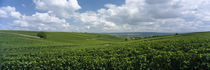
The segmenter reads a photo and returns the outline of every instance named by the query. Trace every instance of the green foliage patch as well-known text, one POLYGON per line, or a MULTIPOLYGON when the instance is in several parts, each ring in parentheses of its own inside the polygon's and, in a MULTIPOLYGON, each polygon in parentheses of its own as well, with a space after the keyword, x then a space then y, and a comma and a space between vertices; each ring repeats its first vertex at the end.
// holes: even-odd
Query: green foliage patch
POLYGON ((38 34, 37 32, 37 36, 44 39, 47 39, 47 37, 46 33, 42 32, 39 32, 38 34))
MULTIPOLYGON (((110 70, 145 70, 149 69, 156 70, 210 70, 210 32, 183 34, 175 35, 158 37, 146 38, 138 40, 129 41, 125 41, 125 38, 116 37, 112 36, 99 34, 79 33, 57 32, 46 32, 47 39, 40 39, 28 38, 10 34, 0 33, 0 59, 1 66, 0 64, 2 70, 7 69, 27 69, 25 70, 34 69, 48 69, 46 70, 55 69, 61 70, 63 69, 68 70, 72 69, 73 70, 110 70)), ((36 35, 37 32, 31 32, 27 33, 27 31, 24 32, 18 31, 15 32, 20 33, 32 35, 36 35)))

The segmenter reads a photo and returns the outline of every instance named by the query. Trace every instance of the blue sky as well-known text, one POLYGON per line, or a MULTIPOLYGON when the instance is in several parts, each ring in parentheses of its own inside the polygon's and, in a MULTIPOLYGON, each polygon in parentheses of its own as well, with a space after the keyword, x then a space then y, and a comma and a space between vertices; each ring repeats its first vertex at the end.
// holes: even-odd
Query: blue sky
MULTIPOLYGON (((12 6, 16 8, 16 10, 23 14, 27 15, 31 15, 35 13, 37 11, 43 12, 39 10, 37 10, 35 9, 35 5, 32 0, 0 0, 0 6, 12 6)), ((78 12, 92 11, 96 11, 101 8, 105 8, 104 5, 106 4, 110 4, 121 5, 125 3, 125 0, 78 0, 79 5, 83 8, 77 11, 80 11, 78 12)))
POLYGON ((207 12, 210 12, 210 0, 198 0, 200 1, 194 0, 0 0, 0 30, 20 30, 51 31, 84 32, 189 32, 206 31, 210 31, 210 14, 207 12))
POLYGON ((84 9, 78 10, 82 12, 90 10, 95 11, 96 11, 101 8, 104 8, 105 3, 106 4, 110 4, 121 5, 125 3, 125 0, 78 0, 79 5, 84 9))
POLYGON ((26 15, 30 15, 34 14, 36 10, 35 11, 35 6, 33 2, 31 1, 33 0, 0 0, 0 6, 11 6, 17 8, 15 9, 21 13, 22 13, 26 15))

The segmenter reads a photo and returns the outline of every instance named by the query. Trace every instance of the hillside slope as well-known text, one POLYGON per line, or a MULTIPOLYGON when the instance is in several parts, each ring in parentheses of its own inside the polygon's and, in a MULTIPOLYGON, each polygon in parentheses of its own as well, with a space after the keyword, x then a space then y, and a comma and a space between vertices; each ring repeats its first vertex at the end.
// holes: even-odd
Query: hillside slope
POLYGON ((57 32, 46 32, 48 37, 47 39, 41 39, 25 37, 12 34, 8 34, 7 32, 12 33, 17 33, 30 35, 35 36, 37 32, 29 31, 1 31, 4 33, 0 33, 0 55, 1 69, 61 69, 89 69, 93 70, 104 69, 108 70, 119 69, 124 69, 122 70, 131 69, 137 69, 143 70, 147 69, 174 70, 188 70, 197 69, 206 70, 210 69, 210 32, 193 33, 180 35, 175 35, 158 37, 146 38, 140 40, 126 41, 122 41, 125 39, 123 38, 106 35, 99 34, 79 33, 57 32))
MULTIPOLYGON (((96 45, 96 43, 111 42, 119 42, 124 40, 124 38, 120 37, 116 37, 114 36, 101 34, 87 33, 83 33, 67 32, 45 32, 47 35, 47 39, 45 39, 45 40, 57 42, 69 43, 80 44, 91 44, 95 43, 96 45)), ((39 32, 37 31, 0 31, 0 32, 9 33, 25 34, 26 35, 37 36, 35 35, 39 32)))

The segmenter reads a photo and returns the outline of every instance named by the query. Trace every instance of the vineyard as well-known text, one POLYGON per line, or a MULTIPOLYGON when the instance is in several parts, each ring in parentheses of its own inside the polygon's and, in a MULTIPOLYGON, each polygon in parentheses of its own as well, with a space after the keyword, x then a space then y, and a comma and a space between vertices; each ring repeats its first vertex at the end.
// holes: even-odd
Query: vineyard
POLYGON ((37 32, 33 31, 0 31, 0 61, 1 65, 0 66, 1 70, 11 70, 15 69, 26 70, 40 70, 38 69, 47 70, 210 70, 210 32, 191 33, 187 34, 175 35, 163 36, 157 37, 145 38, 138 40, 123 41, 126 39, 122 37, 117 37, 108 35, 89 33, 60 32, 46 32, 47 38, 45 39, 33 38, 16 35, 11 33, 25 34, 27 35, 36 36, 37 32))

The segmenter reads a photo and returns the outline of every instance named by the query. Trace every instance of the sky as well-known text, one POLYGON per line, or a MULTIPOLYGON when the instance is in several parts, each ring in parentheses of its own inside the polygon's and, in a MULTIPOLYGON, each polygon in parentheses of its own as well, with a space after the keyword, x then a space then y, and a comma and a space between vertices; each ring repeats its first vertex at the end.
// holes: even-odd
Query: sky
POLYGON ((0 0, 0 30, 19 30, 42 31, 48 31, 81 32, 195 32, 210 31, 210 0, 0 0))

